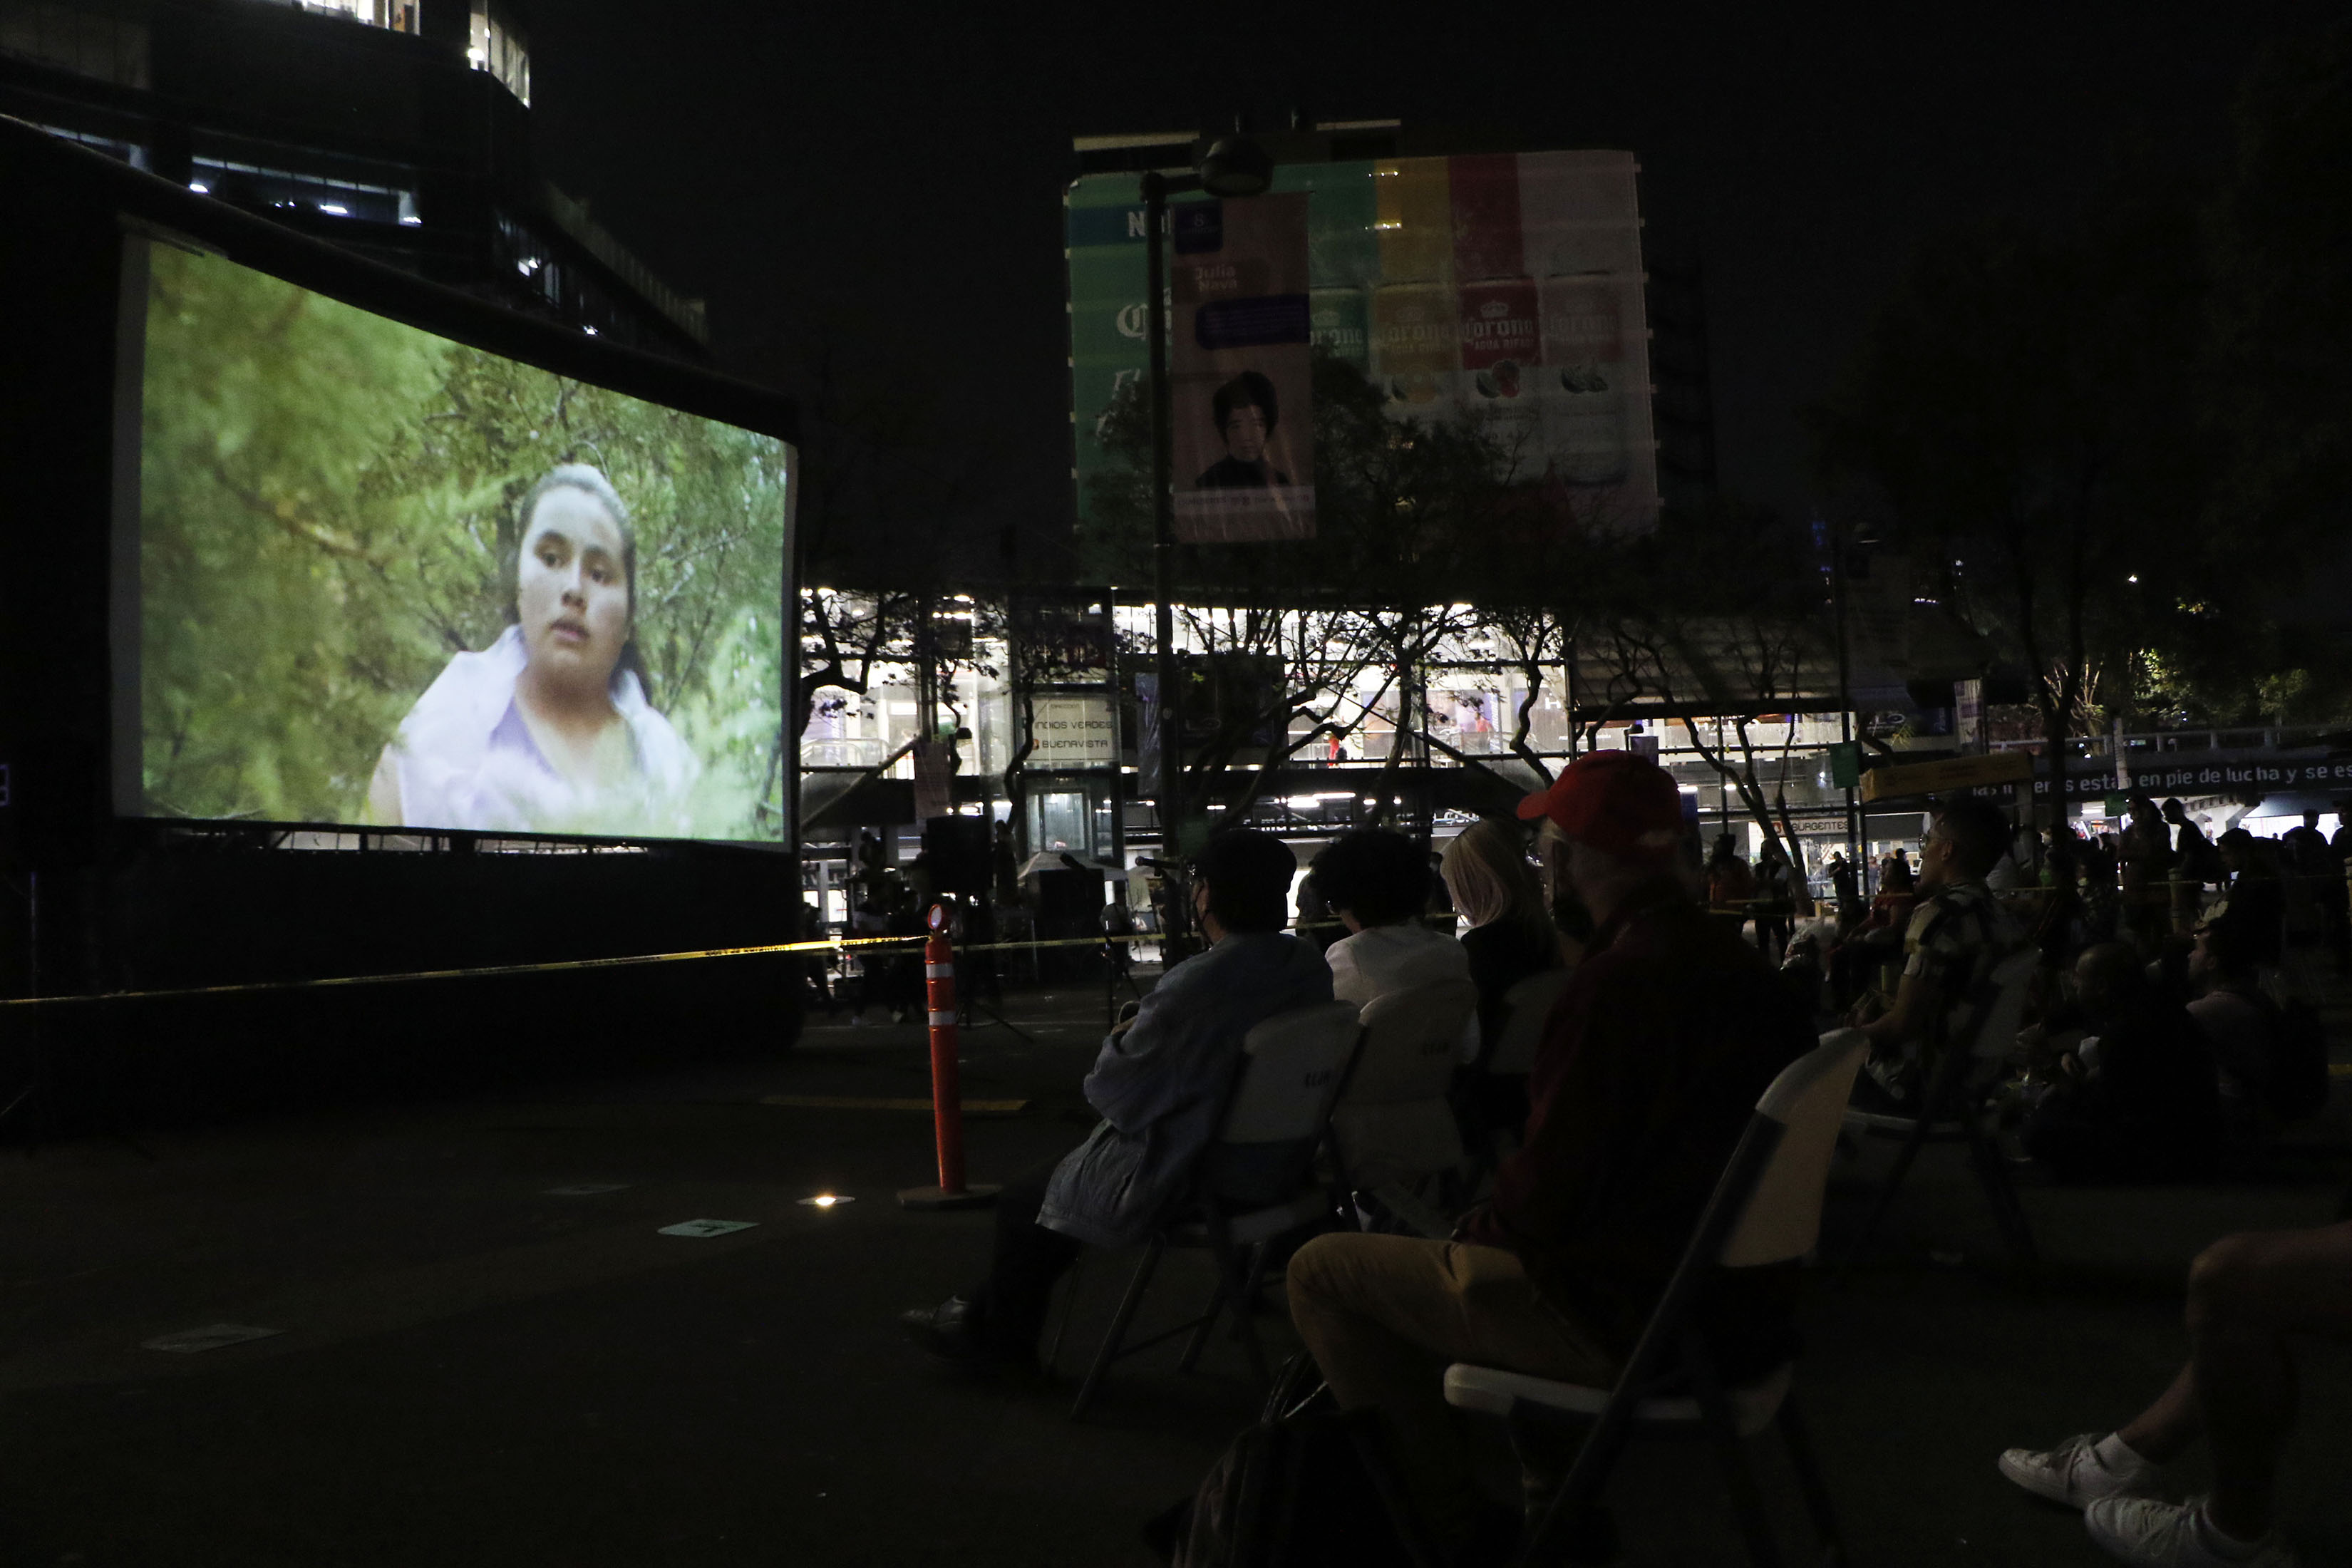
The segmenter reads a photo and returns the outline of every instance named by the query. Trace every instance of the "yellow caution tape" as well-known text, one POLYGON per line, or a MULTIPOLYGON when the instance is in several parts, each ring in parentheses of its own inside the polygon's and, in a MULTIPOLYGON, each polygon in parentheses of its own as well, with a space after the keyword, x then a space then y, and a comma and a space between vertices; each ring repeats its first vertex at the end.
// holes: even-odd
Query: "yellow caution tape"
MULTIPOLYGON (((875 938, 832 938, 803 942, 529 963, 311 979, 240 983, 215 985, 0 999, 0 1008, 144 999, 167 999, 555 973, 771 954, 827 952, 895 946, 919 951, 929 937, 908 936, 875 938)), ((969 945, 956 949, 961 953, 1161 941, 1158 934, 1138 933, 969 945)))
MULTIPOLYGON (((760 1104, 795 1109, 908 1111, 930 1113, 935 1103, 929 1098, 892 1098, 773 1095, 761 1097, 760 1104)), ((1009 1116, 1020 1114, 1029 1107, 1028 1100, 961 1100, 961 1110, 967 1116, 1009 1116)))

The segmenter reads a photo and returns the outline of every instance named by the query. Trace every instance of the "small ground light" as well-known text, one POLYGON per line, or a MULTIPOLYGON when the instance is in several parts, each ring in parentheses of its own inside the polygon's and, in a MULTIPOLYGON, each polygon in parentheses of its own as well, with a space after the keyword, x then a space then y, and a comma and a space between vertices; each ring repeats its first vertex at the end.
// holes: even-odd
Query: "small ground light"
POLYGON ((856 1202, 854 1194, 840 1194, 826 1193, 804 1197, 797 1201, 803 1206, 812 1206, 821 1208, 830 1208, 856 1202))

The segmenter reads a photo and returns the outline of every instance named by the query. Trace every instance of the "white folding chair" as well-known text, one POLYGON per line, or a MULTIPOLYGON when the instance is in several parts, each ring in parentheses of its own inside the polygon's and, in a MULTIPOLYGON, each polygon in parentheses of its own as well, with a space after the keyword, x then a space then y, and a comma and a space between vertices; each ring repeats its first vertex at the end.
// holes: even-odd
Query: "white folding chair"
POLYGON ((1331 1139, 1339 1183, 1345 1190, 1370 1192, 1393 1215, 1424 1235, 1444 1237, 1451 1226, 1419 1194, 1433 1178, 1460 1170, 1465 1154, 1451 1099, 1462 1037, 1478 1001, 1475 984, 1462 978, 1433 982, 1377 997, 1362 1008, 1363 1040, 1331 1121, 1331 1139))
POLYGON ((1558 1560, 1552 1545, 1564 1523, 1597 1503, 1612 1467, 1631 1436, 1696 1436, 1714 1442, 1752 1561, 1764 1565, 1780 1560, 1742 1439, 1776 1426, 1789 1451, 1826 1563, 1843 1563, 1843 1548, 1810 1441, 1794 1411, 1792 1359, 1733 1388, 1720 1381, 1693 1311, 1706 1286, 1724 1270, 1790 1264, 1808 1255, 1817 1242, 1827 1174, 1844 1106, 1867 1047, 1862 1035, 1839 1031, 1782 1071, 1762 1096, 1698 1220, 1685 1251, 1612 1388, 1602 1389, 1461 1363, 1447 1368, 1444 1387, 1450 1405, 1505 1419, 1523 1460, 1549 1429, 1565 1425, 1587 1429, 1567 1475, 1525 1540, 1519 1562, 1527 1566, 1558 1560))
POLYGON ((1503 1023, 1472 1075, 1457 1089, 1462 1123, 1472 1139, 1480 1175, 1495 1167, 1523 1133, 1528 1108, 1526 1084, 1552 1013, 1573 975, 1570 968, 1556 967, 1522 979, 1505 992, 1503 1023))
POLYGON ((1192 1334, 1178 1368, 1190 1372, 1223 1310, 1231 1305, 1251 1363, 1262 1382, 1268 1375, 1250 1313, 1269 1243, 1321 1223, 1332 1212, 1329 1195, 1312 1177, 1313 1163, 1362 1033, 1357 1008, 1336 1001, 1276 1014, 1255 1026, 1243 1039, 1243 1056, 1213 1143, 1204 1153, 1186 1205, 1152 1235, 1073 1404, 1072 1418, 1083 1416, 1114 1362, 1188 1332, 1192 1334), (1168 1247, 1206 1247, 1216 1259, 1220 1282, 1203 1312, 1187 1321, 1129 1345, 1125 1337, 1168 1247))
POLYGON ((1572 969, 1559 966, 1522 979, 1505 992, 1505 1022, 1484 1063, 1487 1074, 1497 1078, 1525 1077, 1531 1069, 1552 1009, 1574 975, 1572 969))
POLYGON ((1855 1134, 1903 1142, 1893 1167, 1844 1262, 1849 1268, 1869 1246, 1922 1148, 1930 1142, 1964 1142, 1999 1230, 2020 1264, 2038 1261, 2038 1246, 1989 1122, 1987 1104, 2016 1045, 2040 953, 2030 946, 2000 961, 1970 995, 1968 1019, 1931 1060, 1917 1117, 1848 1109, 1843 1126, 1855 1134))

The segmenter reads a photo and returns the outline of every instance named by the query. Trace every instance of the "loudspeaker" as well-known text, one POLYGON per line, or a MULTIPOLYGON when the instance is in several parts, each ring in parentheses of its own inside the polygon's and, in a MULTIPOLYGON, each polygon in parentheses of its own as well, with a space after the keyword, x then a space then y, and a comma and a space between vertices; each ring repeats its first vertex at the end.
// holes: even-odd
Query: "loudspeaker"
POLYGON ((987 817, 953 816, 930 818, 924 823, 922 842, 935 890, 985 895, 991 888, 990 853, 992 824, 987 817))
MULTIPOLYGON (((1040 868, 1026 879, 1034 909, 1034 935, 1040 940, 1100 938, 1105 880, 1101 872, 1091 868, 1040 868)), ((1089 945, 1045 948, 1038 954, 1038 973, 1041 979, 1064 980, 1082 978, 1100 973, 1099 950, 1089 945)))

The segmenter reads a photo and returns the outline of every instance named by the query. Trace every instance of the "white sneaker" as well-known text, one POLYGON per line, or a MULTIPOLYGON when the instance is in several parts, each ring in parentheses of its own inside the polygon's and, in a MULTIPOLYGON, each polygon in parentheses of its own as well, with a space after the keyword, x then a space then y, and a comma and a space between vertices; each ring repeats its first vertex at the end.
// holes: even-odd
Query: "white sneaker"
POLYGON ((2158 1471, 2152 1464, 2117 1472, 2104 1465, 2094 1450, 2103 1435, 2084 1434, 2071 1437, 2048 1452, 2012 1447, 1999 1458, 2000 1471, 2009 1479, 2035 1495, 2078 1510, 2095 1500, 2115 1497, 2152 1497, 2158 1492, 2158 1471))
POLYGON ((2203 1499, 2179 1505, 2144 1497, 2112 1496, 2091 1502, 2084 1510, 2085 1526, 2093 1541, 2116 1558, 2142 1568, 2295 1568, 2295 1554, 2274 1536, 2266 1536, 2248 1557, 2223 1556, 2210 1542, 2210 1526, 2202 1519, 2203 1499))

